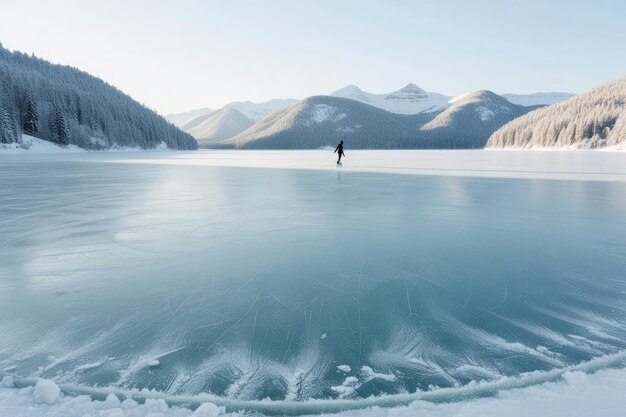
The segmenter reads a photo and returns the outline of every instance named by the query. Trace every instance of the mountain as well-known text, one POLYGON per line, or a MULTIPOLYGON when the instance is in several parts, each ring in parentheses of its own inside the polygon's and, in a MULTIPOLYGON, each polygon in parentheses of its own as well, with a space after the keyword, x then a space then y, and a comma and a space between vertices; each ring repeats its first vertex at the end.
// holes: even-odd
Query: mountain
POLYGON ((209 108, 202 108, 186 112, 166 115, 165 119, 169 121, 175 125, 180 128, 189 122, 196 117, 201 116, 207 115, 212 113, 216 110, 209 108))
POLYGON ((114 87, 95 77, 72 67, 53 64, 33 56, 4 49, 0 44, 0 143, 20 142, 23 134, 47 140, 62 145, 73 144, 86 149, 103 149, 113 147, 134 147, 149 149, 166 146, 170 149, 197 149, 197 143, 191 136, 181 131, 153 111, 140 104, 114 87))
POLYGON ((203 148, 210 147, 222 140, 234 136, 252 126, 254 122, 239 111, 234 108, 229 108, 225 107, 217 111, 207 115, 197 116, 181 128, 193 136, 198 142, 199 147, 203 148))
POLYGON ((572 93, 552 92, 548 92, 544 93, 520 94, 505 93, 501 95, 512 103, 515 104, 524 106, 547 105, 555 104, 555 103, 566 100, 574 96, 572 93))
POLYGON ((565 101, 533 111, 503 126, 492 135, 487 143, 487 147, 494 148, 532 148, 536 147, 567 148, 592 148, 622 144, 626 144, 626 76, 600 86, 592 90, 565 101))
POLYGON ((250 119, 256 122, 271 113, 289 106, 299 101, 295 99, 272 99, 265 102, 259 103, 254 103, 250 101, 237 102, 233 102, 226 105, 225 108, 232 108, 237 110, 250 119))
POLYGON ((375 94, 364 91, 354 85, 350 85, 332 93, 331 96, 352 99, 393 113, 404 114, 416 114, 426 112, 434 112, 439 111, 447 105, 450 97, 437 93, 427 92, 411 82, 410 84, 397 91, 384 94, 375 94))
POLYGON ((295 99, 273 99, 262 103, 254 103, 250 101, 233 102, 216 111, 207 108, 194 110, 188 112, 168 115, 166 118, 201 142, 199 147, 211 147, 221 140, 232 137, 248 128, 253 124, 269 114, 282 109, 297 102, 295 99))
POLYGON ((356 149, 389 148, 406 148, 415 146, 416 133, 419 127, 432 118, 432 115, 404 115, 391 113, 357 101, 338 97, 324 96, 313 96, 298 102, 284 109, 271 114, 240 134, 223 142, 219 145, 240 148, 279 149, 313 149, 328 146, 334 146, 341 140, 345 141, 348 148, 356 149))
POLYGON ((491 91, 478 91, 455 98, 443 111, 436 113, 422 113, 415 115, 406 115, 389 112, 354 100, 328 96, 318 96, 310 97, 267 117, 233 138, 223 141, 218 145, 240 148, 291 149, 311 149, 334 145, 341 140, 346 141, 347 148, 360 149, 418 148, 423 149, 461 149, 482 148, 492 133, 507 122, 536 108, 515 105, 491 91))
POLYGON ((503 97, 485 89, 460 96, 452 100, 447 108, 430 121, 420 128, 420 147, 426 148, 455 149, 483 148, 491 134, 504 124, 536 108, 516 105, 510 102, 503 97))

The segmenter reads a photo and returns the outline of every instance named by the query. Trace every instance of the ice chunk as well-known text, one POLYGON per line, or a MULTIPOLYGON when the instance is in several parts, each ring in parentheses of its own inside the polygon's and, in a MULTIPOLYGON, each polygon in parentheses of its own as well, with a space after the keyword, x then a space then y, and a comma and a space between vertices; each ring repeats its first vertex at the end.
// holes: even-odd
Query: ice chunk
POLYGON ((118 408, 122 405, 120 401, 116 395, 111 393, 107 396, 105 402, 104 400, 104 404, 108 409, 118 408))
POLYGON ((347 373, 351 372, 351 367, 348 365, 340 365, 336 367, 341 371, 347 373))
POLYGON ((216 417, 225 412, 224 407, 219 407, 212 403, 204 403, 196 409, 192 415, 192 417, 216 417))
POLYGON ((40 379, 37 383, 34 390, 34 396, 36 401, 42 403, 53 404, 59 400, 60 396, 60 389, 57 384, 50 380, 40 379))
POLYGON ((363 366, 362 368, 361 366, 361 371, 364 375, 365 376, 365 380, 368 381, 375 379, 381 379, 387 381, 392 382, 396 381, 397 377, 393 374, 388 374, 378 373, 374 371, 371 367, 367 366, 363 366))

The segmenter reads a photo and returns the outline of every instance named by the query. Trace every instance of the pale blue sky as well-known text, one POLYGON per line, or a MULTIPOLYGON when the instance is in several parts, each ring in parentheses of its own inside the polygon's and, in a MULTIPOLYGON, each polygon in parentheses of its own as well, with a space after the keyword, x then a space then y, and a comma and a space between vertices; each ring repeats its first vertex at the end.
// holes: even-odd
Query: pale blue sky
POLYGON ((604 1, 497 1, 493 0, 457 1, 305 1, 265 0, 250 1, 152 0, 0 0, 0 41, 8 48, 29 52, 58 63, 73 65, 100 77, 161 113, 178 112, 206 106, 217 108, 230 101, 247 99, 255 101, 329 93, 348 84, 355 84, 368 91, 388 92, 413 82, 428 90, 454 95, 477 89, 490 89, 497 92, 581 91, 626 74, 626 2, 622 0, 604 1))

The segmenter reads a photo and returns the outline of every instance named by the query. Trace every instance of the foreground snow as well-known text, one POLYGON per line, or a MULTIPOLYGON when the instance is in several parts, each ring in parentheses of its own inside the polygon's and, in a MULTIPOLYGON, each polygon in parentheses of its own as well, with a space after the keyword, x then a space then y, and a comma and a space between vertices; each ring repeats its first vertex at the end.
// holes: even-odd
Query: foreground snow
MULTIPOLYGON (((474 399, 451 403, 436 404, 424 401, 416 401, 408 406, 385 409, 375 407, 362 410, 348 411, 332 415, 346 417, 390 417, 437 416, 455 417, 501 416, 514 417, 519 416, 584 417, 588 416, 621 417, 626 407, 626 369, 606 369, 593 374, 578 372, 565 373, 561 381, 502 392, 495 397, 474 399)), ((38 395, 37 388, 14 388, 7 377, 0 388, 0 416, 40 417, 126 417, 187 417, 211 417, 221 415, 237 416, 242 414, 236 413, 224 414, 224 409, 206 402, 194 411, 176 406, 169 407, 163 399, 147 400, 143 405, 129 399, 122 401, 110 394, 105 401, 93 401, 87 396, 72 397, 55 395, 56 385, 49 381, 44 382, 45 388, 38 395)))

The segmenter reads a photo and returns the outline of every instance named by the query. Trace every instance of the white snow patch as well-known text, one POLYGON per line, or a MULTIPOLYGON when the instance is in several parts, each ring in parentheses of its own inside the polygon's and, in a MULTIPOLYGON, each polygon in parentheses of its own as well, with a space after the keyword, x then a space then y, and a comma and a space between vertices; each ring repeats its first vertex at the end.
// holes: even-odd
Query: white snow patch
POLYGON ((476 109, 482 121, 486 121, 490 119, 495 116, 495 113, 491 110, 484 106, 481 106, 476 109))
POLYGON ((337 122, 347 117, 346 113, 337 113, 340 111, 338 109, 332 106, 324 104, 316 104, 311 108, 310 113, 310 119, 305 125, 309 126, 313 123, 319 124, 328 121, 337 122))
POLYGON ((196 409, 192 415, 192 417, 216 417, 225 412, 224 407, 219 407, 212 403, 204 403, 196 409))
POLYGON ((340 365, 336 367, 341 371, 347 373, 351 372, 351 367, 348 365, 340 365))
POLYGON ((388 374, 378 373, 374 371, 371 367, 367 366, 362 366, 360 371, 364 374, 365 382, 375 379, 379 379, 384 380, 391 382, 396 381, 397 377, 393 374, 388 374))
POLYGON ((321 335, 321 338, 322 340, 327 338, 327 334, 325 333, 321 335))
POLYGON ((117 396, 115 394, 111 393, 106 398, 104 402, 107 407, 110 408, 118 408, 121 406, 121 402, 117 396))
POLYGON ((33 394, 34 394, 35 401, 40 402, 38 403, 52 404, 56 403, 60 397, 60 389, 58 385, 52 381, 44 379, 40 379, 35 386, 33 394))
POLYGON ((22 135, 22 139, 21 143, 0 144, 0 153, 8 153, 12 154, 21 153, 57 153, 80 152, 86 152, 85 150, 74 145, 60 146, 51 142, 28 135, 22 135))
POLYGON ((358 378, 351 376, 347 376, 341 385, 337 386, 332 386, 331 389, 339 394, 339 398, 344 398, 353 394, 355 390, 359 388, 361 384, 359 382, 358 378))

